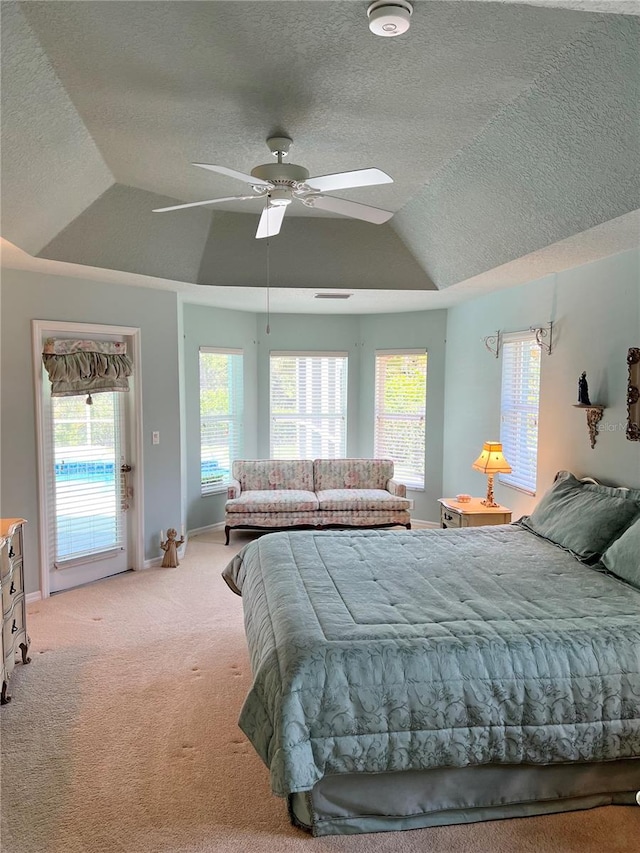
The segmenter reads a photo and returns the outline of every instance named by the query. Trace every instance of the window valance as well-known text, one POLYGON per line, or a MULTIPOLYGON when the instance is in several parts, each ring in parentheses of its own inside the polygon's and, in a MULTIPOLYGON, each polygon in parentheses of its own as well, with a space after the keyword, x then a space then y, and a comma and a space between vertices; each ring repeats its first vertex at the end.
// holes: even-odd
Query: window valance
POLYGON ((127 345, 123 341, 95 341, 46 338, 44 345, 42 359, 51 383, 51 392, 54 397, 90 394, 86 402, 91 403, 91 393, 129 390, 128 378, 132 372, 132 360, 126 353, 127 345))

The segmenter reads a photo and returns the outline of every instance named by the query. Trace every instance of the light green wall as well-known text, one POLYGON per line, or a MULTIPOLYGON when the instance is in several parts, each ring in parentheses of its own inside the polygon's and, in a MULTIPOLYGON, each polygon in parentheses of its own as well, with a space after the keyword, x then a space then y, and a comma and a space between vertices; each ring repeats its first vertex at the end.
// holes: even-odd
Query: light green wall
POLYGON ((269 455, 269 350, 341 350, 349 353, 349 394, 347 436, 347 454, 351 456, 369 456, 373 455, 374 425, 373 416, 374 404, 375 349, 384 349, 425 347, 428 351, 428 408, 426 434, 426 487, 424 492, 412 491, 410 495, 415 501, 413 516, 423 520, 438 520, 437 498, 441 496, 444 389, 444 370, 446 311, 424 311, 410 314, 370 315, 355 316, 279 315, 271 318, 269 337, 264 332, 267 319, 263 316, 258 320, 259 340, 259 452, 262 457, 269 455))
MULTIPOLYGON (((145 555, 156 558, 158 531, 184 519, 191 530, 224 520, 224 495, 199 496, 199 426, 198 349, 201 345, 239 347, 245 351, 245 455, 259 457, 269 455, 269 351, 274 350, 340 350, 349 352, 348 455, 365 456, 373 453, 374 350, 425 346, 428 352, 426 491, 413 493, 415 518, 437 520, 437 497, 463 491, 483 495, 487 482, 470 467, 484 441, 499 434, 500 363, 486 351, 481 339, 497 330, 515 330, 555 320, 554 354, 543 357, 540 423, 539 493, 546 489, 560 467, 635 487, 640 486, 640 444, 625 439, 626 349, 640 344, 640 253, 634 251, 467 302, 448 311, 366 316, 272 315, 270 336, 265 334, 265 316, 180 303, 173 292, 4 269, 1 290, 1 513, 29 518, 26 543, 26 589, 39 589, 36 446, 30 320, 35 319, 134 326, 141 328, 142 354, 145 555), (595 451, 590 449, 584 413, 572 408, 581 371, 587 371, 592 399, 607 406, 595 451), (150 443, 153 429, 161 432, 160 446, 150 443)), ((530 511, 536 499, 497 484, 496 497, 519 515, 530 511)))
POLYGON ((270 334, 266 334, 266 317, 185 304, 184 311, 187 416, 186 435, 188 466, 188 527, 192 529, 223 521, 224 515, 224 496, 218 495, 201 498, 199 491, 199 438, 197 352, 200 345, 241 347, 249 351, 248 341, 255 346, 255 363, 245 362, 245 407, 254 399, 257 405, 255 412, 246 412, 245 425, 250 437, 244 453, 250 458, 250 441, 255 440, 255 455, 259 458, 269 457, 270 404, 269 399, 269 357, 271 351, 345 351, 349 357, 347 431, 347 456, 371 456, 373 452, 374 365, 375 349, 426 347, 428 351, 428 402, 426 456, 427 481, 425 492, 412 491, 410 496, 415 500, 414 517, 425 520, 438 520, 437 498, 441 496, 444 392, 444 366, 446 311, 438 311, 372 316, 301 315, 285 314, 271 315, 270 334))
POLYGON ((178 369, 177 294, 173 292, 129 287, 22 271, 3 270, 1 288, 1 475, 1 510, 4 516, 24 516, 28 521, 25 545, 25 584, 27 593, 40 589, 36 441, 31 332, 31 319, 118 325, 141 328, 143 421, 144 519, 145 557, 149 559, 159 556, 157 544, 161 528, 181 525, 179 373, 178 369), (151 442, 151 432, 160 431, 161 443, 155 446, 151 442))
POLYGON ((200 426, 199 403, 199 348, 203 346, 226 347, 243 350, 244 376, 244 453, 247 458, 255 458, 257 454, 257 343, 255 314, 191 304, 185 304, 182 311, 183 327, 185 410, 186 507, 188 530, 194 530, 223 521, 226 492, 202 496, 200 489, 200 426))
POLYGON ((538 496, 533 498, 496 482, 496 500, 514 510, 514 518, 529 512, 551 483, 558 469, 569 469, 579 476, 590 475, 609 483, 640 487, 640 443, 625 438, 627 365, 627 348, 640 345, 640 252, 631 251, 464 303, 448 311, 445 390, 444 492, 449 496, 464 492, 482 496, 486 490, 486 477, 470 469, 485 440, 499 438, 501 363, 485 349, 482 339, 499 329, 506 333, 554 321, 554 353, 542 356, 539 427, 538 496), (591 401, 607 406, 594 450, 590 448, 585 413, 571 407, 577 400, 577 380, 582 371, 587 371, 591 401))

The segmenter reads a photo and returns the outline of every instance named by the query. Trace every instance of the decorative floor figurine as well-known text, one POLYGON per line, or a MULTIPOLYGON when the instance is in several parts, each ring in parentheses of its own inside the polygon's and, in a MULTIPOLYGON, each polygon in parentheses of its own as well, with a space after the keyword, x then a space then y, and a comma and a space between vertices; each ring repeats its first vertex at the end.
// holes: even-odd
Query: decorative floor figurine
POLYGON ((169 528, 167 531, 167 540, 160 545, 161 549, 165 552, 161 566, 164 567, 175 567, 179 566, 178 554, 177 551, 178 547, 184 543, 184 536, 181 536, 181 540, 176 540, 177 530, 173 528, 169 528))

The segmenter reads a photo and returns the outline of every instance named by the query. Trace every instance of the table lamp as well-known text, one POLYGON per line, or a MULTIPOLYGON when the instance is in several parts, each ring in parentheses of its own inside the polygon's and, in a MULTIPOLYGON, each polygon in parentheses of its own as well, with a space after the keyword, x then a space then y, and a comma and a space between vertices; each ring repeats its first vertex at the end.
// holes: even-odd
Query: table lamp
POLYGON ((502 452, 502 443, 490 441, 484 443, 482 451, 479 457, 472 463, 472 468, 488 475, 487 494, 486 499, 480 503, 488 507, 495 507, 499 505, 494 501, 493 484, 494 475, 498 473, 510 473, 512 469, 502 452))

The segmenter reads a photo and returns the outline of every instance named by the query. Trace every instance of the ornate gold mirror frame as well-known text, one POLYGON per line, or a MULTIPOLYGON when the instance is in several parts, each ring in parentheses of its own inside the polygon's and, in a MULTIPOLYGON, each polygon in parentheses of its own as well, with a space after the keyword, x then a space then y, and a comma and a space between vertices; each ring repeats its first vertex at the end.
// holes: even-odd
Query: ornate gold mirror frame
POLYGON ((640 441, 640 347, 629 348, 627 359, 629 375, 628 380, 627 401, 628 419, 626 433, 628 439, 634 441, 640 441))

